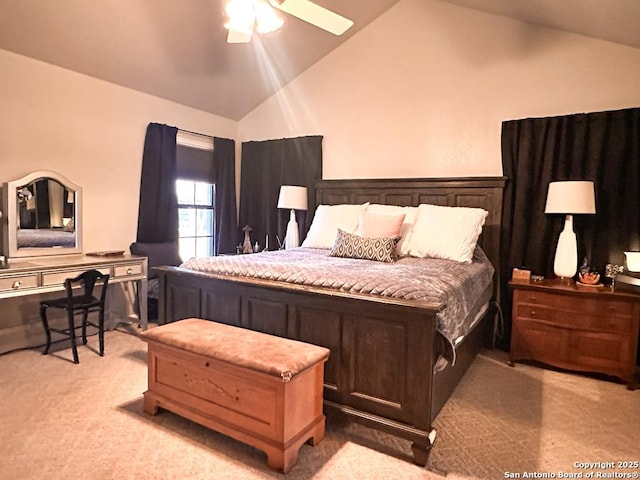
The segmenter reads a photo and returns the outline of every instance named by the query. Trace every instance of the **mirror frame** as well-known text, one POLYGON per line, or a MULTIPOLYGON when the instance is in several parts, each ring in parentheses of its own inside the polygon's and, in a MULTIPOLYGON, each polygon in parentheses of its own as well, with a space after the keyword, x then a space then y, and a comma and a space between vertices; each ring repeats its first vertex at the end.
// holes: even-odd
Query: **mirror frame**
POLYGON ((3 220, 3 251, 5 256, 9 258, 34 257, 60 255, 82 254, 82 188, 69 180, 61 174, 51 171, 42 170, 33 172, 19 179, 3 183, 2 202, 3 220), (18 210, 16 201, 18 188, 37 180, 47 178, 55 180, 68 190, 73 190, 75 194, 74 209, 74 221, 76 236, 75 247, 28 247, 18 248, 17 241, 17 226, 18 210))

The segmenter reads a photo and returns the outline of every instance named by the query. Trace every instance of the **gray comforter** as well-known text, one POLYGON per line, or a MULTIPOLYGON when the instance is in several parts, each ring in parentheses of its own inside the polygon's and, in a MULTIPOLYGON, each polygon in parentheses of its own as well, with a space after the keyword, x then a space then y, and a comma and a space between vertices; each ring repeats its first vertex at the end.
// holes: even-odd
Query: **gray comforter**
MULTIPOLYGON (((242 276, 333 289, 356 294, 370 294, 424 303, 438 303, 443 306, 437 316, 438 330, 449 342, 452 348, 456 339, 468 333, 472 319, 467 319, 469 313, 478 307, 477 302, 492 280, 494 269, 482 250, 477 246, 472 263, 468 264, 447 260, 424 258, 405 257, 392 264, 366 260, 330 257, 329 250, 321 249, 303 248, 246 255, 227 255, 194 259, 185 262, 182 267, 200 271, 232 276, 242 276)), ((454 355, 450 352, 448 360, 453 361, 454 355)))
POLYGON ((19 229, 17 232, 17 244, 18 248, 32 248, 55 247, 76 247, 76 236, 74 232, 67 232, 60 229, 19 229))

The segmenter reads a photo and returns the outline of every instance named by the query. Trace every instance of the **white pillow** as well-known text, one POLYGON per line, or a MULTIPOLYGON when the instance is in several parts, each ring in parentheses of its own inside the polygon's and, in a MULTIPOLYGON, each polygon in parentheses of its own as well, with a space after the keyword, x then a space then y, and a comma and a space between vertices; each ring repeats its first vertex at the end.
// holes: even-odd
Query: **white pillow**
POLYGON ((372 238, 397 237, 401 236, 401 229, 405 216, 404 214, 396 215, 375 214, 365 211, 360 213, 358 226, 354 234, 361 237, 372 238))
POLYGON ((410 241, 412 234, 413 228, 417 218, 419 209, 418 207, 406 207, 390 205, 375 204, 371 204, 366 209, 367 213, 370 213, 382 215, 397 215, 404 214, 405 216, 401 229, 400 234, 402 237, 396 248, 397 253, 401 256, 410 256, 410 241))
POLYGON ((488 213, 487 211, 479 208, 459 207, 449 207, 426 204, 421 204, 410 242, 410 255, 417 257, 428 257, 454 260, 459 262, 470 263, 472 259, 476 244, 488 213))
POLYGON ((350 204, 332 205, 319 205, 316 209, 314 217, 308 233, 302 244, 302 247, 331 249, 335 243, 338 228, 348 233, 354 233, 358 225, 360 213, 364 211, 368 203, 354 205, 350 204))

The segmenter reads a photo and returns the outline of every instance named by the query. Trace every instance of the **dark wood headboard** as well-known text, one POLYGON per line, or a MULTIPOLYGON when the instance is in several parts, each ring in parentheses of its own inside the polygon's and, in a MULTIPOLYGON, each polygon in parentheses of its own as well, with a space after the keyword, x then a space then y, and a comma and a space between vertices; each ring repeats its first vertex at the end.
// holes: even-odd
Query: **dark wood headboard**
POLYGON ((506 181, 506 177, 460 177, 458 178, 418 178, 343 180, 321 180, 316 183, 316 205, 354 204, 367 202, 403 206, 417 206, 424 203, 446 206, 458 206, 482 208, 489 211, 479 243, 494 266, 497 279, 500 271, 500 232, 501 228, 503 192, 506 181))

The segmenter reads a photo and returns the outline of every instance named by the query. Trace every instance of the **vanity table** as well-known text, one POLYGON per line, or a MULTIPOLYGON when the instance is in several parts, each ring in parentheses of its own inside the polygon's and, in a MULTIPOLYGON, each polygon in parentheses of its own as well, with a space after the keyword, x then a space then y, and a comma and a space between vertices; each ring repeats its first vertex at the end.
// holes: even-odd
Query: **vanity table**
POLYGON ((14 259, 9 260, 0 270, 0 299, 60 291, 64 291, 64 279, 75 277, 86 270, 95 269, 110 276, 109 284, 128 282, 135 282, 136 286, 140 326, 145 331, 147 327, 147 258, 125 254, 117 255, 94 256, 88 255, 66 255, 34 258, 14 259))
MULTIPOLYGON (((128 255, 121 251, 96 252, 84 255, 83 246, 82 188, 61 174, 53 171, 35 171, 25 176, 2 184, 1 253, 5 260, 0 263, 0 353, 19 348, 33 347, 42 344, 44 336, 38 308, 39 302, 52 292, 64 292, 64 279, 75 277, 86 270, 95 269, 110 276, 109 281, 107 325, 114 326, 121 316, 114 313, 115 307, 119 302, 112 285, 119 283, 121 287, 131 284, 135 285, 138 321, 142 329, 147 329, 147 274, 148 266, 147 257, 128 255)), ((129 316, 129 305, 132 295, 126 294, 127 299, 125 307, 129 316)))
POLYGON ((116 284, 131 284, 136 285, 138 322, 143 331, 147 329, 147 258, 124 254, 109 256, 71 255, 17 259, 9 259, 0 270, 0 317, 9 316, 1 319, 6 328, 0 327, 0 351, 4 351, 41 345, 44 335, 37 308, 38 300, 46 298, 43 294, 64 291, 64 282, 66 278, 75 277, 86 270, 95 269, 103 273, 109 274, 109 290, 116 284))

